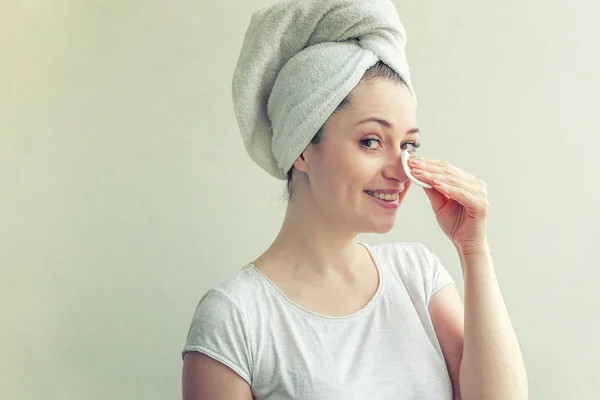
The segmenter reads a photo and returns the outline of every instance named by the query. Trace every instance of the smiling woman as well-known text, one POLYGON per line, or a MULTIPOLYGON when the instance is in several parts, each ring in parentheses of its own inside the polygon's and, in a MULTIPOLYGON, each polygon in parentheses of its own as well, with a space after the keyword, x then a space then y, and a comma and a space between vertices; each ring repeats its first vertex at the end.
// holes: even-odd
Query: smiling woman
POLYGON ((495 279, 486 239, 487 194, 484 182, 448 163, 421 158, 408 164, 400 154, 413 153, 420 146, 415 97, 404 52, 405 33, 390 0, 353 0, 316 1, 287 0, 253 14, 234 76, 233 89, 236 114, 248 153, 268 174, 288 182, 289 200, 282 228, 269 248, 230 279, 207 291, 196 308, 184 349, 183 393, 185 399, 365 399, 369 398, 448 399, 526 398, 527 386, 520 351, 495 279), (452 278, 437 256, 420 243, 394 243, 372 246, 357 240, 361 233, 386 233, 395 225, 397 212, 414 181, 431 186, 425 190, 440 226, 457 249, 463 265, 468 302, 463 308, 452 278), (471 325, 463 324, 466 310, 471 325))
MULTIPOLYGON (((379 79, 383 79, 400 84, 404 84, 403 80, 398 73, 379 60, 375 65, 369 68, 362 77, 361 82, 368 83, 379 79)), ((363 124, 368 124, 374 122, 379 124, 388 129, 393 127, 391 123, 385 119, 374 117, 369 118, 359 121, 355 124, 356 128, 363 124)), ((339 104, 332 114, 336 114, 352 107, 352 91, 339 104)), ((292 167, 287 173, 287 196, 288 200, 292 198, 293 188, 292 184, 294 168, 292 167)), ((315 145, 319 144, 323 136, 324 130, 324 126, 322 126, 311 140, 310 144, 315 145)), ((405 134, 419 134, 419 128, 412 128, 405 134)), ((371 140, 375 141, 378 139, 364 139, 364 141, 371 140)), ((415 142, 415 148, 420 147, 415 142)))

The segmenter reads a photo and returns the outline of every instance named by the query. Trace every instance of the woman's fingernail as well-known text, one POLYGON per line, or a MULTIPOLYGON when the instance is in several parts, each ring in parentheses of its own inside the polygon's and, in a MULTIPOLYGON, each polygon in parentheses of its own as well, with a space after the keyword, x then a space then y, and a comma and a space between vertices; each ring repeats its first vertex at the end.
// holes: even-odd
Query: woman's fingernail
POLYGON ((413 165, 418 165, 419 163, 419 159, 417 159, 413 157, 412 156, 409 160, 409 162, 413 165))
POLYGON ((419 169, 413 169, 412 172, 414 175, 418 175, 423 174, 423 171, 419 169))

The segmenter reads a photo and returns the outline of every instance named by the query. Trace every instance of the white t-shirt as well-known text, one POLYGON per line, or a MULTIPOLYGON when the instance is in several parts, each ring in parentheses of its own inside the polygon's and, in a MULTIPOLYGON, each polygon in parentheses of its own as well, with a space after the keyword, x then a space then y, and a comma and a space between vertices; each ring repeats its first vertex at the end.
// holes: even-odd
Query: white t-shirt
POLYGON ((443 356, 428 310, 429 300, 435 292, 454 281, 435 255, 419 243, 394 243, 372 246, 361 243, 369 250, 378 268, 380 279, 376 293, 366 306, 349 316, 333 317, 316 314, 294 303, 251 264, 246 265, 231 279, 209 290, 200 300, 193 317, 183 352, 197 351, 204 353, 228 366, 248 382, 256 400, 294 399, 299 400, 406 399, 451 400, 453 396, 451 383, 443 356))

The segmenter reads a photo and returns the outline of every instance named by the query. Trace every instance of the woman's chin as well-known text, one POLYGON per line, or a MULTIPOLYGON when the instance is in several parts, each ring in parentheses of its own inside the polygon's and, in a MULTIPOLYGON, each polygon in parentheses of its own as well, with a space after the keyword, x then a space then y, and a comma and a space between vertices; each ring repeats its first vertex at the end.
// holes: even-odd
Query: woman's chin
POLYGON ((373 233, 382 234, 389 232, 393 227, 395 223, 395 216, 393 217, 389 217, 384 220, 383 219, 379 221, 371 221, 370 231, 373 233))

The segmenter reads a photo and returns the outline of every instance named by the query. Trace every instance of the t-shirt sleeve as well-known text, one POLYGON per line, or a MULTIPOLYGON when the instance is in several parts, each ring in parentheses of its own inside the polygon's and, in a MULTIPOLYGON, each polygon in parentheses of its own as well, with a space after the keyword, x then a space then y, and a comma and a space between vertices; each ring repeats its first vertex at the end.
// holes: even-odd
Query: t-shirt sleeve
POLYGON ((240 307, 235 303, 231 297, 221 290, 214 288, 208 291, 202 298, 196 308, 189 329, 186 342, 182 352, 182 358, 186 353, 194 351, 203 353, 227 366, 233 370, 251 385, 251 358, 250 343, 246 319, 240 307))
POLYGON ((438 291, 449 284, 455 284, 454 280, 450 274, 441 262, 437 255, 433 253, 422 244, 420 246, 423 252, 423 256, 425 261, 425 270, 423 274, 425 287, 425 293, 427 301, 438 291))

